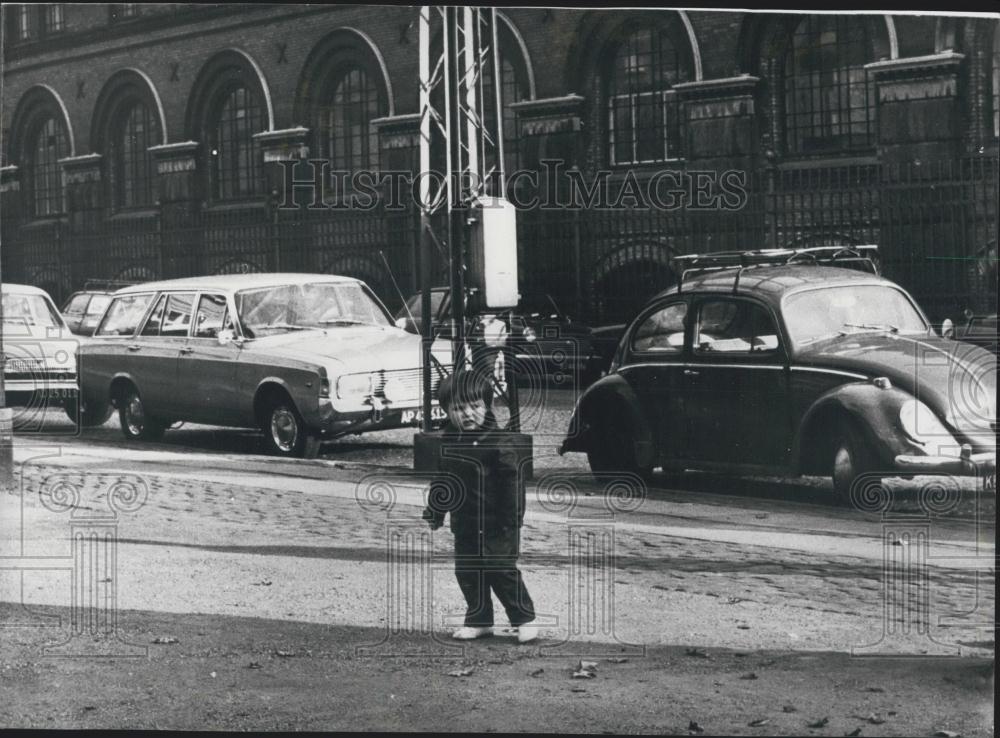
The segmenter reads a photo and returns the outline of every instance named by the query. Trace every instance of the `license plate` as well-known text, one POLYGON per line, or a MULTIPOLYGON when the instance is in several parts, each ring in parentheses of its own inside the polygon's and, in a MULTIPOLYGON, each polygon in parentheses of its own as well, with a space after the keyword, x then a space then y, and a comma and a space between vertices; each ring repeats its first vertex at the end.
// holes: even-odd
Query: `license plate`
POLYGON ((61 388, 40 389, 38 392, 48 399, 67 399, 76 398, 78 394, 77 389, 61 388))
MULTIPOLYGON (((408 410, 402 411, 400 420, 401 424, 420 423, 423 419, 423 412, 421 407, 420 409, 408 410)), ((431 417, 433 421, 444 421, 447 417, 447 413, 438 406, 432 406, 431 417)))

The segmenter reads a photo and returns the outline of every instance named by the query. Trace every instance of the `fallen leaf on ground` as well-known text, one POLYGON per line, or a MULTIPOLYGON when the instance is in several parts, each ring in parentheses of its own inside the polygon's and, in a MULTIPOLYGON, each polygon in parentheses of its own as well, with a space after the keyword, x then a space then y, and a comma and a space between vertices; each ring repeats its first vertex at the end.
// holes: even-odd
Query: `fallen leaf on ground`
POLYGON ((280 650, 276 650, 275 655, 282 657, 292 657, 296 655, 292 652, 280 650))
POLYGON ((586 692, 586 689, 582 687, 576 686, 572 688, 571 687, 571 692, 578 692, 576 693, 582 692, 586 692))
POLYGON ((748 723, 748 727, 759 727, 769 723, 769 719, 756 719, 748 723))
POLYGON ((862 729, 859 727, 850 733, 844 735, 847 738, 855 738, 861 735, 862 729))
POLYGON ((87 705, 82 708, 85 711, 93 711, 97 709, 96 706, 91 705, 87 705))
POLYGON ((263 580, 261 581, 252 583, 252 586, 271 586, 272 582, 269 580, 263 580))
POLYGON ((685 655, 693 657, 709 659, 709 654, 702 650, 697 648, 689 648, 685 650, 685 655))
POLYGON ((597 669, 598 663, 594 661, 583 661, 581 660, 577 666, 577 670, 589 670, 593 671, 597 669))
POLYGON ((739 629, 743 629, 745 630, 750 629, 750 626, 745 624, 738 624, 736 627, 739 629))
POLYGON ((873 713, 871 713, 865 718, 869 724, 877 725, 885 723, 886 721, 885 719, 880 717, 873 713))
POLYGON ((727 598, 727 604, 736 604, 743 601, 743 598, 732 596, 731 596, 727 598))
POLYGON ((700 724, 694 721, 689 721, 688 731, 696 733, 703 733, 704 729, 700 724))
POLYGON ((454 677, 463 677, 471 675, 474 671, 474 667, 467 667, 469 668, 461 669, 449 672, 448 675, 454 677))
POLYGON ((612 663, 618 664, 622 663, 626 663, 630 660, 628 658, 618 657, 614 657, 606 659, 607 662, 612 663))
POLYGON ((252 669, 261 669, 262 667, 260 663, 256 662, 250 662, 247 668, 252 669))
POLYGON ((745 674, 740 677, 742 679, 749 680, 753 680, 758 679, 758 677, 755 672, 750 672, 746 674, 745 674))
POLYGON ((885 689, 881 687, 875 686, 871 687, 868 687, 865 691, 873 693, 884 693, 885 689))
POLYGON ((544 672, 544 668, 538 668, 528 674, 532 677, 536 677, 540 675, 544 672))
POLYGON ((176 644, 180 642, 177 638, 170 636, 162 636, 153 639, 152 644, 176 644))
POLYGON ((210 673, 210 677, 214 679, 218 675, 214 671, 210 673))
POLYGON ((812 723, 809 723, 807 727, 814 728, 820 728, 825 727, 829 722, 829 717, 825 717, 812 723))
POLYGON ((961 738, 960 734, 956 732, 945 730, 940 730, 934 733, 935 738, 961 738))
POLYGON ((791 705, 786 705, 781 709, 785 713, 792 713, 797 712, 797 708, 791 705))
POLYGON ((588 679, 596 677, 596 673, 592 671, 581 671, 574 671, 572 674, 572 678, 577 679, 588 679))

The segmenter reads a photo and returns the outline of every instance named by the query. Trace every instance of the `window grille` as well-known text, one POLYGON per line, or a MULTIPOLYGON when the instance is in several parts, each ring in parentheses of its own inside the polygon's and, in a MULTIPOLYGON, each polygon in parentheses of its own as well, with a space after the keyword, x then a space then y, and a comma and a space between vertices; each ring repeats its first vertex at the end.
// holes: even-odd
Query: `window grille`
POLYGON ((875 110, 874 82, 869 78, 863 66, 871 60, 871 45, 865 21, 837 15, 809 15, 795 28, 785 62, 784 87, 786 147, 789 153, 798 154, 845 151, 869 148, 873 141, 875 110))
POLYGON ((357 66, 350 66, 343 69, 332 78, 325 104, 320 110, 321 145, 330 165, 331 172, 340 171, 354 172, 364 170, 374 171, 378 169, 378 150, 377 135, 370 122, 380 116, 379 92, 364 69, 357 66))
POLYGON ((62 167, 57 161, 66 155, 66 141, 65 132, 55 117, 49 117, 39 128, 29 147, 28 179, 29 201, 34 217, 43 217, 64 213, 64 192, 62 167))
POLYGON ((113 203, 116 208, 128 208, 148 206, 153 203, 154 164, 148 149, 159 142, 160 133, 158 122, 146 105, 137 101, 121 114, 113 131, 110 149, 110 172, 113 203))
POLYGON ((681 157, 681 125, 680 104, 672 86, 687 79, 678 52, 665 30, 641 29, 631 34, 617 50, 614 59, 608 99, 608 121, 610 162, 614 165, 656 163, 681 157))
POLYGON ((266 130, 265 111, 258 96, 245 87, 238 87, 229 91, 219 109, 212 135, 210 152, 212 191, 213 197, 218 200, 228 200, 255 197, 263 191, 259 146, 253 138, 254 134, 266 130))
POLYGON ((60 32, 64 29, 64 5, 56 3, 44 5, 43 14, 43 19, 44 23, 43 28, 44 33, 48 34, 60 32))

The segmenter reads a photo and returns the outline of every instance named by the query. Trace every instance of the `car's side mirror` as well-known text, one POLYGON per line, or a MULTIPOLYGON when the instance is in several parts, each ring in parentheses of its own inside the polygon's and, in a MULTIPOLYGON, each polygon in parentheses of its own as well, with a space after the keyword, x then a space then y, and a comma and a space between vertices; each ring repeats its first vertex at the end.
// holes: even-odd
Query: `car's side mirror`
POLYGON ((414 319, 407 316, 404 316, 397 319, 395 322, 396 327, 407 331, 411 333, 419 333, 417 325, 414 319))
POLYGON ((408 319, 405 317, 400 317, 395 320, 396 327, 406 330, 408 319))
POLYGON ((944 338, 953 338, 955 330, 953 321, 949 318, 947 318, 942 322, 941 329, 941 336, 944 338))

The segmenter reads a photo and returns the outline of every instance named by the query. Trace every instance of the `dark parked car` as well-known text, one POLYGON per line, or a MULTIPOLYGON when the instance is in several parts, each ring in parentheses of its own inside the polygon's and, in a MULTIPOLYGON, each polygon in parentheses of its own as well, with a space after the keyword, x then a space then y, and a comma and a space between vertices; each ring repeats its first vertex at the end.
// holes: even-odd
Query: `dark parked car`
POLYGON ((1000 351, 1000 338, 997 314, 981 316, 974 315, 971 311, 967 311, 962 320, 958 325, 947 319, 942 327, 942 335, 979 346, 997 355, 1000 351))
POLYGON ((835 266, 785 263, 788 251, 702 257, 703 270, 653 298, 627 327, 609 373, 580 396, 562 451, 586 452, 593 471, 625 470, 647 475, 655 467, 746 473, 789 473, 832 476, 838 499, 849 500, 856 477, 872 471, 904 476, 925 473, 995 475, 996 409, 996 357, 980 348, 936 336, 919 307, 901 287, 877 275, 835 266))
POLYGON ((111 296, 116 290, 134 284, 130 282, 104 281, 100 282, 90 281, 85 284, 84 290, 73 293, 65 302, 61 311, 64 319, 70 331, 77 335, 92 336, 104 312, 111 300, 111 296))
MULTIPOLYGON (((523 295, 516 310, 508 311, 507 318, 510 323, 510 340, 521 371, 531 372, 534 376, 572 373, 586 384, 599 376, 601 362, 591 340, 591 328, 573 320, 563 312, 553 298, 546 294, 523 295)), ((436 337, 451 338, 451 317, 450 287, 436 287, 431 290, 432 312, 432 328, 436 337)), ((407 300, 406 305, 396 313, 396 324, 413 333, 419 333, 421 322, 421 294, 417 293, 407 300)))

